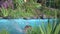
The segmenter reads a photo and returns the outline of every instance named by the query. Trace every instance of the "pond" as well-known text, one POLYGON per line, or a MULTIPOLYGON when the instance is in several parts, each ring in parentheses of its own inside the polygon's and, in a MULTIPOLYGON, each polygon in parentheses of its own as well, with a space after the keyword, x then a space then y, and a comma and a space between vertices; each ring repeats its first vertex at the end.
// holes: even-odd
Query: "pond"
MULTIPOLYGON (((25 26, 28 25, 32 26, 32 27, 36 26, 40 26, 43 22, 45 26, 46 24, 47 26, 48 20, 48 19, 32 19, 28 20, 20 19, 0 19, 0 32, 2 29, 6 29, 9 33, 10 31, 10 34, 21 34, 23 33, 19 30, 24 30, 25 26)), ((50 24, 51 22, 52 24, 54 19, 49 19, 50 24)))

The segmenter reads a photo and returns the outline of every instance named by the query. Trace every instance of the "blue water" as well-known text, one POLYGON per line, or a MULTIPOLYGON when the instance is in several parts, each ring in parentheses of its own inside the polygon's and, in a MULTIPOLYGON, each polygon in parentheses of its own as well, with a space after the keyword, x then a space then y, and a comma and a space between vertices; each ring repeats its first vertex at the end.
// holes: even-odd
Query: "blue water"
MULTIPOLYGON (((36 26, 34 25, 38 26, 42 25, 43 22, 45 26, 46 24, 47 26, 48 20, 48 19, 32 19, 28 20, 20 19, 0 19, 0 31, 3 29, 5 29, 11 33, 9 34, 22 34, 24 33, 20 32, 20 28, 22 30, 24 30, 24 27, 27 25, 29 25, 33 27, 36 26)), ((52 19, 49 20, 51 24, 52 22, 53 24, 53 19, 52 19)))

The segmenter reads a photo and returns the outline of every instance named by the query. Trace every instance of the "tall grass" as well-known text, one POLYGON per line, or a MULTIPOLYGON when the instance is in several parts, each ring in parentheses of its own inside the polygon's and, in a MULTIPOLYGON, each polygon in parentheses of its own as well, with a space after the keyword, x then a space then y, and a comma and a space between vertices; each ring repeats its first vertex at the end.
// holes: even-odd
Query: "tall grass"
POLYGON ((30 28, 27 32, 27 34, 60 34, 59 31, 60 33, 60 22, 59 24, 55 24, 57 25, 53 24, 54 25, 56 25, 52 27, 52 26, 49 22, 46 26, 45 28, 43 23, 42 26, 34 27, 32 27, 31 31, 30 28))
MULTIPOLYGON (((14 3, 14 10, 10 8, 6 9, 2 8, 0 14, 2 17, 20 18, 20 17, 23 17, 26 18, 29 17, 30 18, 30 17, 40 17, 40 14, 44 14, 47 15, 49 17, 52 16, 55 17, 56 15, 55 13, 57 12, 57 10, 55 11, 55 10, 51 10, 46 8, 42 8, 42 5, 41 4, 37 3, 37 0, 35 1, 35 0, 30 0, 28 2, 24 2, 24 0, 13 0, 13 3, 14 3), (40 10, 40 9, 42 9, 40 10), (41 10, 43 10, 41 11, 41 10), (55 12, 55 13, 54 12, 55 12)), ((59 14, 59 11, 58 11, 59 14)))
POLYGON ((22 1, 24 0, 13 0, 13 4, 14 3, 16 8, 14 10, 10 8, 6 9, 3 7, 1 9, 2 16, 5 17, 10 16, 8 17, 14 18, 27 17, 32 17, 36 14, 32 11, 35 11, 36 8, 40 7, 40 4, 39 4, 35 2, 33 4, 33 1, 27 2, 22 1))

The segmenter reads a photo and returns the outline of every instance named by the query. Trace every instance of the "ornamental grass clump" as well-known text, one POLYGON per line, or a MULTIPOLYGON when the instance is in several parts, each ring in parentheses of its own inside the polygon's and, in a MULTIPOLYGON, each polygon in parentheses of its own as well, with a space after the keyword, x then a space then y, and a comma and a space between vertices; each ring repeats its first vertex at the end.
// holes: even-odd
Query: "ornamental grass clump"
POLYGON ((37 27, 36 25, 36 27, 32 27, 32 29, 27 31, 27 34, 60 34, 59 31, 60 33, 60 22, 59 24, 55 24, 55 22, 52 26, 49 22, 45 27, 43 23, 42 25, 37 27))
POLYGON ((1 10, 2 17, 7 17, 9 15, 9 11, 7 9, 3 8, 1 10))

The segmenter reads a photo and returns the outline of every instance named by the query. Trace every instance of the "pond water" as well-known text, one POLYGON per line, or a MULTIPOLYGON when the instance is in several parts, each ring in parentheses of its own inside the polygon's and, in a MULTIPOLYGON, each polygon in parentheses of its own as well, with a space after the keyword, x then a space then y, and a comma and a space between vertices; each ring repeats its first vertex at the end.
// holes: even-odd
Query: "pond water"
MULTIPOLYGON (((48 19, 32 19, 28 20, 20 19, 0 19, 0 31, 3 29, 5 29, 11 33, 9 34, 24 34, 20 31, 23 30, 25 29, 23 28, 27 25, 29 25, 33 27, 36 25, 37 26, 43 25, 41 24, 44 23, 44 25, 47 25, 48 21, 48 19)), ((49 22, 52 23, 53 23, 53 20, 55 19, 49 19, 49 22)))

